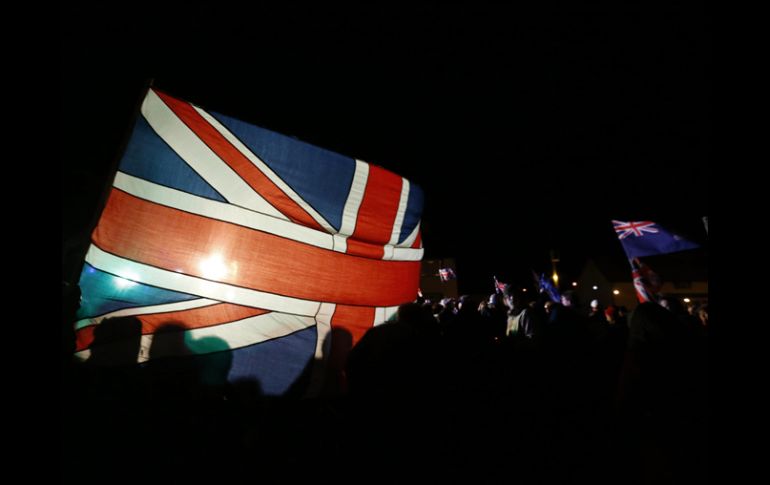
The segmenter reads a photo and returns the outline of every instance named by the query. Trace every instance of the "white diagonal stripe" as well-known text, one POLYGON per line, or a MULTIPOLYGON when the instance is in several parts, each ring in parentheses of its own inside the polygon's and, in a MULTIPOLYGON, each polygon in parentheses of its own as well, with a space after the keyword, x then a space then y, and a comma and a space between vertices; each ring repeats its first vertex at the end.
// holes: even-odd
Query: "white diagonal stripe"
POLYGON ((369 164, 360 160, 355 160, 356 166, 355 171, 346 203, 343 211, 341 227, 339 233, 347 236, 352 235, 355 229, 359 210, 365 191, 367 183, 369 171, 369 164))
POLYGON ((114 186, 134 196, 166 206, 176 208, 191 213, 236 224, 326 249, 332 249, 333 235, 286 220, 276 218, 228 204, 198 196, 150 182, 118 171, 115 179, 114 186))
POLYGON ((391 245, 396 245, 398 242, 402 228, 403 221, 405 216, 410 190, 410 184, 408 180, 402 177, 402 188, 397 211, 392 230, 392 234, 389 243, 391 245))
POLYGON ((224 137, 290 198, 306 211, 311 217, 330 233, 336 232, 329 222, 311 206, 274 172, 255 154, 247 147, 233 134, 215 118, 205 111, 197 107, 194 107, 203 118, 207 121, 224 137))
POLYGON ((286 216, 271 205, 248 185, 238 174, 223 161, 162 101, 154 91, 150 90, 142 105, 141 112, 150 125, 163 140, 186 162, 229 202, 259 212, 288 220, 286 216))
POLYGON ((407 238, 401 243, 397 246, 400 247, 405 248, 409 248, 414 242, 416 238, 420 228, 421 222, 418 222, 413 230, 407 238))

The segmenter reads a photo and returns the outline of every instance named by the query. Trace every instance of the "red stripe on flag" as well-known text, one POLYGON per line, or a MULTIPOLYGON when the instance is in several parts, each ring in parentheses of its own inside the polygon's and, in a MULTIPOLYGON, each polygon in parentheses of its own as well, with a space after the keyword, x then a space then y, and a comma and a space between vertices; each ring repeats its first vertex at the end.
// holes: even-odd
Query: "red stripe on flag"
POLYGON ((103 250, 128 259, 168 270, 253 289, 302 299, 368 306, 393 306, 412 300, 419 281, 420 261, 386 261, 357 257, 319 248, 252 229, 158 205, 113 188, 93 237, 94 243, 103 250))
POLYGON ((421 230, 418 230, 417 236, 416 236, 415 240, 411 246, 411 248, 418 249, 421 247, 421 230))
POLYGON ((326 232, 319 223, 312 218, 306 211, 287 195, 276 185, 207 121, 188 103, 178 100, 163 93, 154 91, 174 113, 208 146, 259 194, 273 206, 292 220, 306 226, 326 232))
POLYGON ((365 192, 358 212, 356 225, 353 235, 348 239, 353 239, 382 244, 387 244, 390 240, 400 200, 403 181, 401 177, 378 166, 370 165, 365 192))
MULTIPOLYGON (((350 333, 350 344, 347 349, 348 352, 361 338, 367 330, 373 326, 375 314, 375 308, 345 305, 336 305, 334 313, 331 322, 332 331, 343 329, 350 333)), ((334 346, 332 346, 332 354, 334 351, 334 346)))
POLYGON ((376 245, 348 238, 346 241, 347 245, 347 249, 346 250, 347 254, 361 256, 376 259, 381 259, 384 255, 384 249, 382 245, 376 245))
POLYGON ((373 326, 375 314, 375 308, 344 305, 336 305, 335 311, 331 321, 331 351, 326 365, 339 391, 347 392, 347 382, 345 372, 345 367, 348 355, 353 346, 357 344, 366 331, 373 326))
MULTIPOLYGON (((153 333, 160 325, 172 323, 180 325, 187 329, 202 328, 235 321, 267 313, 267 310, 226 303, 221 303, 203 307, 179 311, 129 316, 139 319, 142 325, 142 335, 153 333)), ((92 325, 78 330, 76 334, 76 351, 84 350, 90 346, 94 339, 94 332, 98 325, 92 325)))

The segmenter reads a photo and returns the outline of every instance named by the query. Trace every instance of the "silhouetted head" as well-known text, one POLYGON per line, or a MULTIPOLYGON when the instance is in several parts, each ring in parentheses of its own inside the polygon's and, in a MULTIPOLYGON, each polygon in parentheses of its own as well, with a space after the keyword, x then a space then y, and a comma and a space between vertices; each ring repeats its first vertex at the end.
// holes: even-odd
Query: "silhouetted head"
POLYGON ((561 302, 562 306, 567 307, 574 307, 576 304, 576 298, 574 293, 571 289, 562 293, 561 298, 561 302))
POLYGON ((665 308, 653 302, 645 302, 638 305, 631 315, 629 323, 631 333, 630 342, 633 347, 643 344, 656 346, 661 345, 676 346, 683 335, 683 326, 677 317, 665 308))
POLYGON ((156 359, 162 357, 172 357, 188 355, 190 352, 185 341, 185 325, 175 322, 167 322, 158 327, 153 334, 153 338, 149 353, 150 359, 156 359))
POLYGON ((700 321, 703 326, 708 326, 708 304, 701 306, 699 310, 698 311, 698 317, 700 321))
POLYGON ((611 306, 607 307, 604 312, 605 318, 608 323, 615 323, 616 319, 616 309, 615 307, 611 305, 611 306))
POLYGON ((525 307, 526 305, 525 299, 523 294, 510 285, 506 285, 504 291, 504 303, 508 308, 517 310, 525 307))
POLYGON ((104 319, 100 324, 95 327, 93 333, 94 337, 93 341, 89 347, 91 352, 88 363, 93 365, 108 366, 137 364, 142 334, 142 325, 139 319, 132 316, 127 317, 117 317, 104 319))
POLYGON ((420 306, 416 304, 412 303, 407 303, 399 306, 397 312, 397 321, 401 322, 410 323, 414 323, 418 321, 422 318, 423 313, 420 306))
POLYGON ((544 303, 544 311, 547 313, 545 314, 550 314, 556 304, 556 303, 550 300, 549 300, 544 303))

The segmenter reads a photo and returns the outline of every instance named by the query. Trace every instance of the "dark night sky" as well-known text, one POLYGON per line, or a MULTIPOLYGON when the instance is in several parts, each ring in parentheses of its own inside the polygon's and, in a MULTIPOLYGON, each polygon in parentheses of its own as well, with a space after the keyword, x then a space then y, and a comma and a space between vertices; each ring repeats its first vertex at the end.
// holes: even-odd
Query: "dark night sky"
POLYGON ((263 6, 237 11, 214 3, 173 8, 126 6, 104 11, 70 5, 62 11, 61 90, 63 225, 66 270, 69 246, 85 238, 147 79, 153 78, 156 87, 201 106, 387 168, 421 185, 427 195, 423 223, 426 258, 457 257, 462 291, 486 291, 491 273, 512 281, 525 277, 530 268, 548 270, 548 249, 559 248, 566 273, 578 271, 587 256, 608 255, 625 264, 609 219, 648 219, 662 222, 701 243, 707 242, 700 218, 708 213, 711 114, 710 19, 703 8, 597 10, 575 8, 537 13, 478 6, 450 7, 436 5, 399 10, 373 7, 263 6))

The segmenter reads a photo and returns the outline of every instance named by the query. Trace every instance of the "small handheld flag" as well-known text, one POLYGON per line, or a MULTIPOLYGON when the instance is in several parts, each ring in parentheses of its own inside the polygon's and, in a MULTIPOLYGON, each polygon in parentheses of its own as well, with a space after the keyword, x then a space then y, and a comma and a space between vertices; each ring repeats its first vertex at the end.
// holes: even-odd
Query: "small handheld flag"
POLYGON ((453 269, 451 268, 442 268, 438 270, 441 281, 444 282, 454 279, 456 279, 456 275, 453 269))

